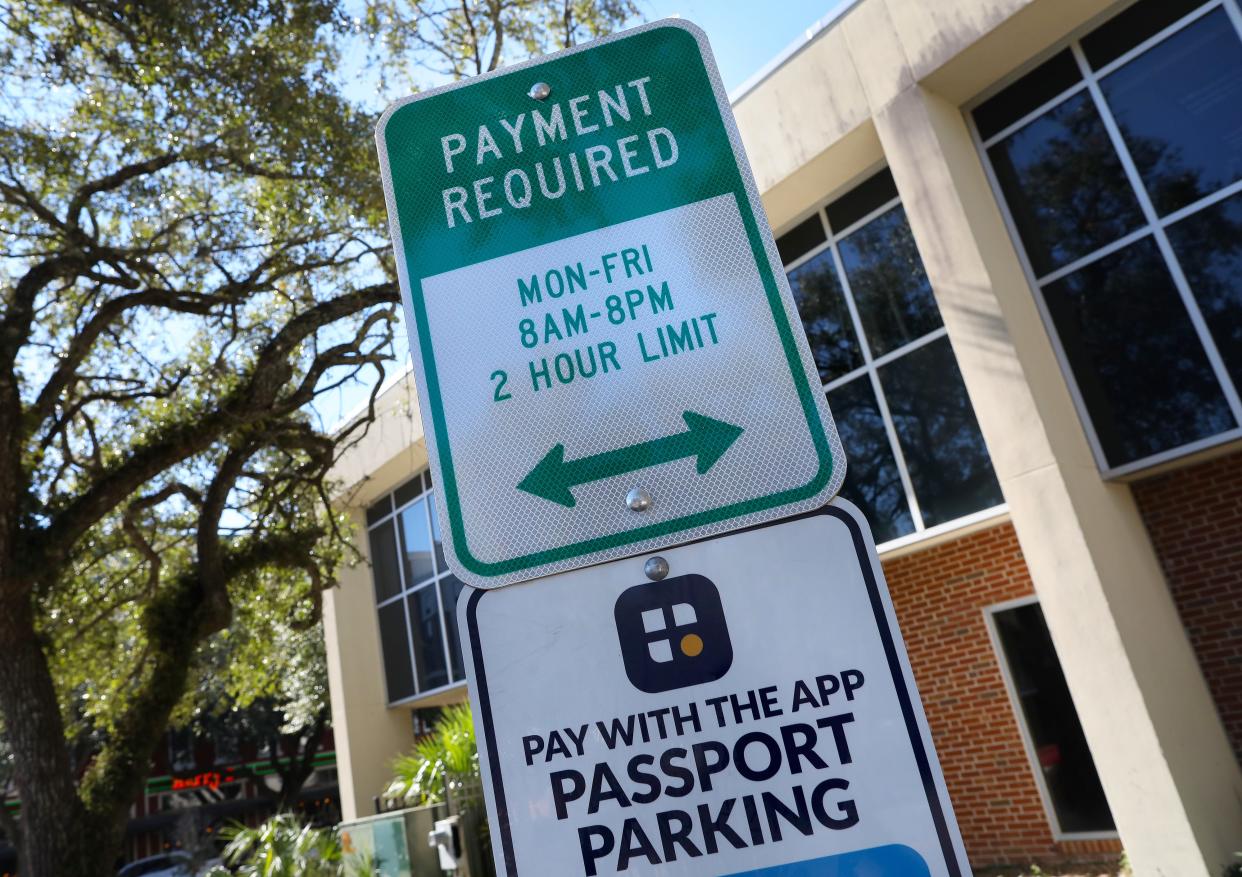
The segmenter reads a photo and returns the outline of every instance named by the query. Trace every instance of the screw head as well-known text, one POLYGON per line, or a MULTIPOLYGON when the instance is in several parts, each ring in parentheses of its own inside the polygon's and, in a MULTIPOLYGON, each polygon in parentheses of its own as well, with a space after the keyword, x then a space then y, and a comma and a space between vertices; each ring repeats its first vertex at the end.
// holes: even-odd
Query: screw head
POLYGON ((664 579, 668 574, 670 569, 667 560, 659 556, 655 556, 647 559, 644 565, 644 572, 647 577, 653 581, 659 581, 664 579))
POLYGON ((653 499, 651 493, 644 489, 635 487, 631 489, 626 496, 626 504, 632 511, 639 512, 645 511, 652 505, 653 499))
POLYGON ((529 90, 528 95, 533 99, 541 101, 545 100, 549 97, 551 90, 550 86, 544 82, 536 82, 529 90))

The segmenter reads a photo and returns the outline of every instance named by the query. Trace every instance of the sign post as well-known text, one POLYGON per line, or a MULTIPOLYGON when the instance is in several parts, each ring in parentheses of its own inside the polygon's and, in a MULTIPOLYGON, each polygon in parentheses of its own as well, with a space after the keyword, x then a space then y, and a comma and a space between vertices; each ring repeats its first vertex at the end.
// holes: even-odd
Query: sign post
POLYGON ((659 874, 878 877, 953 877, 970 873, 870 534, 856 508, 840 500, 812 514, 663 551, 664 566, 633 558, 494 591, 467 591, 459 606, 494 852, 504 876, 550 874, 659 874), (668 577, 650 580, 653 566, 668 577))
POLYGON ((815 508, 834 496, 844 477, 843 455, 717 71, 701 30, 671 19, 416 96, 387 110, 377 128, 377 140, 424 424, 449 564, 470 585, 488 588, 621 557, 815 508))

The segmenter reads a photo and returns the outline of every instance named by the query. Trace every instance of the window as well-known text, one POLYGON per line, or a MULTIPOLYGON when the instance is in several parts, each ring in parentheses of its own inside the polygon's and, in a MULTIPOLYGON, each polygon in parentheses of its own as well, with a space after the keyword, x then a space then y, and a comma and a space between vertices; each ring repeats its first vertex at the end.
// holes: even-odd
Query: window
POLYGON ((971 113, 988 168, 1022 252, 1101 469, 1107 474, 1120 475, 1242 435, 1242 130, 1242 17, 1237 0, 1140 0, 976 107, 971 113))
POLYGON ((1115 826, 1038 601, 1030 600, 991 609, 990 627, 1014 705, 1041 792, 1057 835, 1114 833, 1115 826))
POLYGON ((168 738, 169 746, 169 758, 170 772, 180 772, 192 770, 197 766, 198 761, 195 749, 196 740, 194 732, 190 729, 177 729, 169 732, 168 738))
POLYGON ((847 478, 841 494, 858 506, 870 522, 878 542, 886 542, 998 506, 1002 496, 891 176, 887 170, 874 175, 783 235, 777 242, 847 456, 847 478))
POLYGON ((447 570, 429 473, 424 472, 380 500, 367 511, 368 533, 387 691, 390 703, 432 692, 466 679, 456 621, 456 601, 464 585, 447 570))

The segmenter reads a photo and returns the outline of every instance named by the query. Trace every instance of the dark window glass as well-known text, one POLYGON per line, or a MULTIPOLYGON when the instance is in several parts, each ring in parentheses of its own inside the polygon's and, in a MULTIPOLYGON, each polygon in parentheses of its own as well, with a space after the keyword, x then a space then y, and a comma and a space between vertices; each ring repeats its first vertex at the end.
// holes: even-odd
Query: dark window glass
POLYGON ((862 365, 863 361, 830 251, 825 251, 788 274, 789 280, 822 381, 828 382, 862 365))
POLYGON ((400 572, 398 566, 398 553, 394 530, 394 524, 391 520, 369 531, 370 555, 377 602, 396 596, 401 590, 400 572))
POLYGON ((1113 467, 1225 431, 1235 424, 1171 278, 1150 236, 1045 288, 1043 295, 1107 460, 1113 467))
POLYGON ((1242 178, 1242 42, 1224 10, 1219 8, 1155 46, 1103 79, 1100 85, 1159 214, 1170 213, 1242 178))
POLYGON ((238 728, 225 723, 219 723, 214 726, 211 733, 211 741, 214 747, 215 765, 235 764, 241 761, 241 734, 238 728))
POLYGON ((973 115, 979 134, 985 141, 1032 112, 1081 80, 1081 73, 1069 49, 1065 49, 976 108, 973 115))
POLYGON ((829 223, 835 234, 839 233, 898 196, 896 185, 890 171, 886 168, 860 184, 826 208, 829 223))
POLYGON ((872 355, 878 357, 940 327, 942 322, 910 230, 904 209, 897 206, 840 241, 838 246, 843 265, 872 355))
POLYGON ((1112 144, 1088 93, 1084 91, 1064 102, 989 149, 996 174, 1036 275, 1040 277, 1123 236, 1144 223, 1140 208, 1112 144))
POLYGON ((410 620, 411 636, 415 658, 419 689, 423 691, 445 685, 448 679, 436 586, 426 586, 407 596, 410 620))
POLYGON ((883 542, 913 532, 914 525, 904 490, 869 377, 864 375, 827 394, 828 402, 845 450, 847 462, 846 479, 841 492, 844 497, 858 506, 870 524, 877 542, 883 542))
POLYGON ((783 264, 788 264, 826 241, 826 235, 823 224, 818 213, 812 216, 775 240, 783 264))
POLYGON ((427 499, 429 513, 431 518, 432 536, 437 572, 444 572, 447 568, 443 548, 443 544, 437 508, 433 496, 429 495, 427 499))
POLYGON ((940 338, 896 359, 879 370, 880 379, 925 524, 930 527, 1002 503, 1002 495, 948 339, 940 338))
POLYGON ((411 696, 415 693, 410 663, 409 642, 404 609, 401 600, 378 609, 381 645, 388 698, 390 702, 411 696))
POLYGON ((391 498, 391 494, 386 494, 380 501, 369 507, 366 511, 366 520, 368 525, 373 524, 389 514, 392 509, 391 498))
POLYGON ((197 760, 195 750, 195 736, 193 731, 189 729, 180 729, 169 732, 169 762, 171 771, 186 771, 197 767, 197 760))
POLYGON ((395 505, 399 509, 408 503, 423 492, 423 481, 420 475, 405 483, 394 492, 395 505))
POLYGON ((465 678, 461 643, 457 623, 457 601, 464 587, 456 577, 451 574, 440 580, 441 598, 445 618, 453 680, 459 681, 465 678))
POLYGON ((406 586, 411 587, 433 576, 435 572, 432 557, 433 550, 427 515, 427 498, 422 498, 400 514, 406 586))
POLYGON ((1082 40, 1082 46, 1087 60, 1095 70, 1106 65, 1200 6, 1204 5, 1204 0, 1142 0, 1102 25, 1082 40))
POLYGON ((1083 732, 1041 610, 1037 603, 995 613, 994 620, 1024 720, 1061 829, 1066 832, 1093 832, 1114 830, 1114 824, 1083 732))
POLYGON ((1235 384, 1242 386, 1242 194, 1238 194, 1168 228, 1169 238, 1213 337, 1216 345, 1235 384))

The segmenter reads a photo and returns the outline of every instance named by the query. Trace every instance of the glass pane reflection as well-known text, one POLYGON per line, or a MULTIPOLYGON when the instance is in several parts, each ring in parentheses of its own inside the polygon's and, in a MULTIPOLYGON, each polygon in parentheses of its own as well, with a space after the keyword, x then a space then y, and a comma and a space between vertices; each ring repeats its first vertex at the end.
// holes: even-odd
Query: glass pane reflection
POLYGON ((881 543, 914 532, 914 524, 870 380, 865 374, 829 393, 827 397, 846 455, 847 462, 846 479, 840 494, 859 507, 870 524, 876 541, 881 543))
POLYGON ((872 355, 878 357, 939 328, 942 324, 934 297, 912 237, 904 209, 898 205, 839 242, 839 252, 872 355))
POLYGON ((1234 426, 1233 419, 1167 269, 1150 236, 1045 288, 1045 300, 1105 455, 1111 465, 1116 466, 1221 432, 1234 426))
POLYGON ((1170 213, 1242 178, 1242 42, 1224 10, 1219 9, 1194 22, 1103 79, 1100 84, 1158 213, 1170 213))
POLYGON ((380 639, 388 700, 393 701, 415 694, 406 627, 406 621, 402 601, 398 600, 378 609, 380 639))
POLYGON ((896 359, 878 372, 925 525, 929 527, 1002 503, 1002 495, 951 348, 947 338, 940 338, 896 359))
POLYGON ((397 551, 394 522, 390 520, 369 531, 370 558, 377 602, 396 596, 401 590, 400 573, 397 564, 397 551))
POLYGON ((407 587, 411 587, 432 576, 435 572, 432 560, 432 544, 427 515, 427 498, 424 497, 406 509, 400 514, 404 561, 407 587))
POLYGON ((1068 832, 1111 831, 1115 826, 1056 652, 1039 604, 1029 604, 994 614, 996 626, 1025 722, 1061 829, 1068 832))
POLYGON ((435 586, 426 586, 407 596, 413 647, 420 692, 448 684, 448 679, 443 640, 440 624, 437 592, 435 586))
POLYGON ((430 515, 432 531, 432 538, 436 563, 437 572, 444 572, 447 568, 444 554, 442 537, 436 505, 433 497, 429 496, 427 500, 430 515))
POLYGON ((1168 231, 1169 238, 1228 371, 1235 384, 1242 385, 1242 194, 1238 194, 1170 227, 1168 231))
POLYGON ((1131 232, 1142 224, 1143 218, 1134 193, 1089 94, 1084 90, 987 150, 1036 275, 1042 276, 1131 232))
POLYGON ((450 652, 453 681, 460 681, 465 679, 462 651, 457 621, 457 601, 464 587, 463 583, 451 574, 443 578, 439 583, 450 652))
POLYGON ((830 251, 826 250, 787 274, 790 284, 822 381, 828 382, 862 365, 863 360, 854 332, 830 251))

